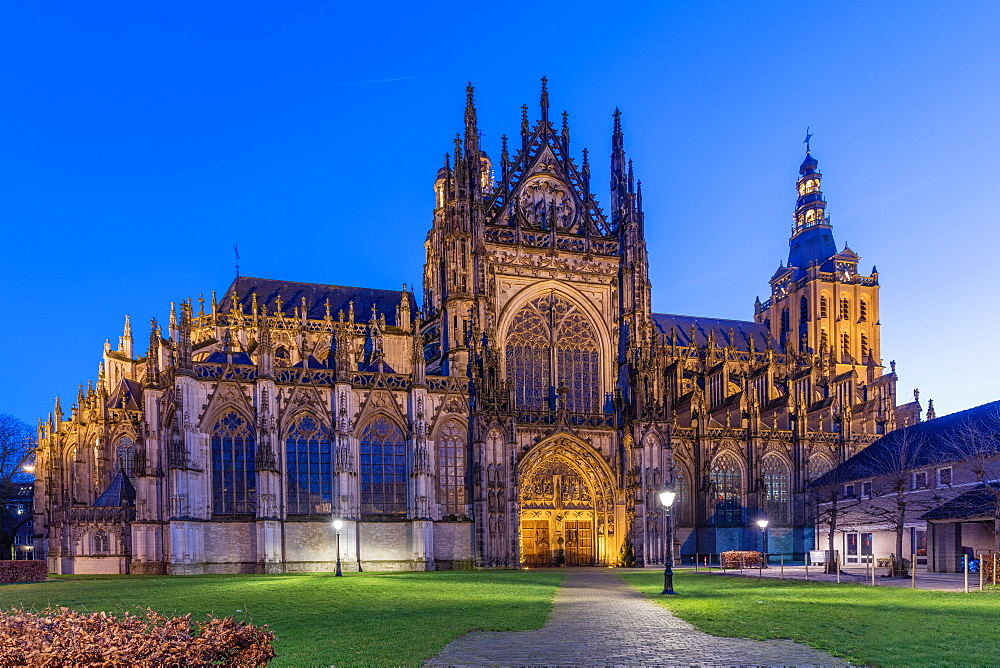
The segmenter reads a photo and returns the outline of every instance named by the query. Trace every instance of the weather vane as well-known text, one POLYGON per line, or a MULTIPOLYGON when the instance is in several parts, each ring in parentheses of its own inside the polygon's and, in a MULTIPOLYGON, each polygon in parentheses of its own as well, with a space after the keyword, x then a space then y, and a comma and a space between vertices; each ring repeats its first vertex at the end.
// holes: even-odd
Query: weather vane
POLYGON ((807 152, 811 151, 810 150, 810 141, 813 134, 809 132, 809 127, 807 126, 806 136, 803 143, 807 143, 807 152))

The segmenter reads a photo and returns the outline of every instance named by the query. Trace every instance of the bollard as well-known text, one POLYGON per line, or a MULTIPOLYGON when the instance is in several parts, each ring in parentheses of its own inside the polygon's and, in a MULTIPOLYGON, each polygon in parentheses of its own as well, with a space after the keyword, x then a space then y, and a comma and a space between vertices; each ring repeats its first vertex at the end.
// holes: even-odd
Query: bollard
POLYGON ((979 562, 979 591, 983 591, 983 583, 984 579, 983 574, 983 569, 982 558, 980 555, 979 562))
POLYGON ((916 555, 911 553, 911 588, 916 588, 915 579, 916 581, 916 555))
POLYGON ((963 553, 963 561, 964 583, 964 592, 969 594, 968 569, 968 555, 963 553))
POLYGON ((700 555, 696 553, 694 561, 694 568, 695 572, 698 572, 698 562, 700 555))
POLYGON ((808 581, 809 579, 809 569, 808 571, 809 563, 809 559, 807 558, 805 562, 805 580, 808 581))
POLYGON ((875 559, 874 554, 872 554, 869 561, 871 568, 871 585, 876 587, 875 578, 875 559))
POLYGON ((841 573, 839 557, 839 553, 835 556, 835 560, 837 579, 837 584, 841 583, 841 573))

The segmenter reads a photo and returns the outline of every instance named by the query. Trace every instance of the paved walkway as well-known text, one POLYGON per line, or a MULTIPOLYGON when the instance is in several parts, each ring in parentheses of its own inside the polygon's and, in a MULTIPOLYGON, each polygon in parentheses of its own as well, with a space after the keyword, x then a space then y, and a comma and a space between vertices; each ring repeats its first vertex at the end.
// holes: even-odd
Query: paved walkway
POLYGON ((845 665, 843 661, 804 645, 787 640, 760 641, 717 637, 698 631, 628 585, 611 569, 591 568, 568 570, 563 586, 556 593, 551 613, 542 629, 522 632, 473 632, 455 640, 427 664, 439 666, 624 666, 650 665, 671 666, 813 666, 845 665))

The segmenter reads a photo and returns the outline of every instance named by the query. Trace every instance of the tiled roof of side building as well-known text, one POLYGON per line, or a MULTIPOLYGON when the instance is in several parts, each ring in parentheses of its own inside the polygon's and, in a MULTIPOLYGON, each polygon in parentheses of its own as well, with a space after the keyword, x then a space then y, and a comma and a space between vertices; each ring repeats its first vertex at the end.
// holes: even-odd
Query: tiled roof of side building
POLYGON ((886 467, 896 463, 908 470, 980 456, 1000 456, 1000 400, 891 431, 812 483, 813 486, 822 486, 879 475, 880 472, 891 473, 886 467))
MULTIPOLYGON (((295 307, 300 307, 304 296, 309 319, 324 319, 326 312, 325 304, 329 299, 331 316, 335 320, 339 320, 339 311, 343 310, 346 318, 349 311, 349 305, 353 300, 356 322, 367 322, 371 317, 371 308, 374 303, 379 313, 385 315, 387 325, 396 327, 396 308, 401 302, 402 290, 388 290, 266 279, 240 276, 230 285, 219 304, 221 310, 226 313, 231 306, 234 289, 246 314, 251 310, 252 294, 256 293, 258 306, 266 306, 269 313, 274 313, 277 308, 277 300, 280 295, 284 315, 291 315, 295 307)), ((411 314, 415 316, 417 308, 413 292, 406 292, 411 314)))
POLYGON ((695 328, 695 343, 699 346, 706 346, 710 332, 714 332, 715 346, 723 347, 730 344, 730 330, 735 338, 734 345, 737 350, 749 351, 749 340, 753 338, 754 348, 757 352, 762 352, 770 345, 771 349, 779 353, 783 351, 778 341, 773 338, 765 325, 749 321, 732 320, 668 314, 654 314, 651 317, 658 330, 670 340, 672 330, 676 333, 677 345, 690 346, 692 324, 695 328))
POLYGON ((925 520, 944 519, 951 519, 994 518, 996 512, 998 491, 996 487, 985 485, 980 485, 975 488, 964 493, 925 513, 920 517, 925 520))

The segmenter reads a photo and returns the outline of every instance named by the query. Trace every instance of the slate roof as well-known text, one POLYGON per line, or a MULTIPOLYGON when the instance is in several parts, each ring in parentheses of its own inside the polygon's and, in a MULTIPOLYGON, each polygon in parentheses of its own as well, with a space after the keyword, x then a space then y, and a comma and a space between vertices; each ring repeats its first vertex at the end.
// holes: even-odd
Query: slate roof
POLYGON ((1000 400, 922 422, 890 432, 816 480, 811 485, 817 486, 870 477, 885 469, 884 462, 889 461, 906 447, 911 451, 905 455, 906 468, 915 470, 927 466, 957 461, 986 452, 996 452, 1000 457, 1000 400))
POLYGON ((141 410, 140 402, 142 394, 142 385, 136 381, 125 378, 123 378, 113 392, 106 402, 106 406, 110 408, 118 408, 123 407, 129 410, 141 410))
MULTIPOLYGON (((402 290, 386 290, 288 281, 241 276, 233 281, 219 303, 219 308, 227 313, 232 303, 232 295, 235 290, 245 313, 251 313, 252 293, 256 292, 258 305, 267 307, 268 313, 274 313, 277 308, 277 297, 281 298, 283 311, 286 316, 291 315, 295 307, 300 307, 302 298, 306 299, 309 319, 323 319, 326 313, 325 304, 329 299, 331 315, 335 321, 339 318, 338 311, 343 310, 346 318, 349 311, 349 302, 354 301, 355 318, 356 322, 368 322, 371 317, 371 306, 375 304, 380 314, 384 314, 388 326, 400 326, 396 321, 396 308, 402 300, 402 290)), ((415 315, 417 308, 413 292, 406 292, 411 314, 415 315)))
POLYGON ((714 331, 716 346, 723 347, 729 345, 730 328, 735 334, 735 348, 741 351, 749 351, 749 339, 753 337, 755 350, 761 352, 767 348, 768 342, 775 352, 783 352, 781 346, 770 334, 765 325, 747 321, 720 319, 678 315, 653 313, 652 320, 661 333, 667 336, 669 341, 672 327, 676 333, 677 345, 690 346, 691 326, 695 326, 695 343, 699 346, 707 345, 709 332, 714 331))
POLYGON ((984 517, 993 517, 996 511, 997 499, 997 490, 987 485, 979 485, 979 486, 962 494, 923 514, 921 518, 927 520, 954 519, 960 519, 984 517))
POLYGON ((804 269, 809 267, 813 262, 824 264, 838 252, 833 236, 832 229, 826 225, 818 225, 804 230, 790 239, 789 244, 788 266, 804 269))
POLYGON ((125 505, 134 505, 136 494, 134 487, 128 479, 123 471, 119 470, 108 487, 101 495, 94 504, 95 507, 119 507, 125 505))

